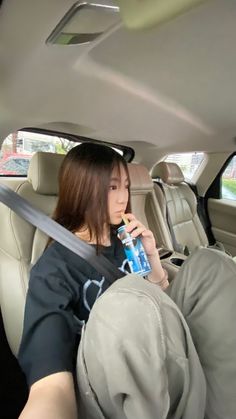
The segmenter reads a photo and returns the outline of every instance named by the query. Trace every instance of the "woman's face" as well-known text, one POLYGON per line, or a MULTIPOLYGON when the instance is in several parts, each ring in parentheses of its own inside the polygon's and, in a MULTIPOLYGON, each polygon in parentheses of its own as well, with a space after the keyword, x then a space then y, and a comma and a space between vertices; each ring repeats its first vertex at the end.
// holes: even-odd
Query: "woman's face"
POLYGON ((108 207, 110 222, 110 224, 117 225, 121 223, 122 219, 122 215, 125 213, 129 197, 129 193, 128 189, 129 187, 129 183, 126 172, 123 166, 120 164, 120 171, 117 167, 113 169, 110 181, 108 197, 108 207))

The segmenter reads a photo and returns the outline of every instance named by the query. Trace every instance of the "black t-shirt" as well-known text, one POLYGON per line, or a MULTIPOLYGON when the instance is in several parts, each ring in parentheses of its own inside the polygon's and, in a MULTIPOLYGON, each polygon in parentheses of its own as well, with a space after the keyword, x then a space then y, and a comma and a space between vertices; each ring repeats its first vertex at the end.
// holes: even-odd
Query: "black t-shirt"
MULTIPOLYGON (((57 242, 53 242, 45 251, 31 271, 26 302, 23 334, 18 357, 21 366, 26 376, 29 385, 50 374, 62 371, 74 371, 77 349, 83 324, 87 321, 91 308, 96 300, 109 286, 109 282, 83 259, 57 242)), ((120 240, 112 235, 110 247, 102 247, 102 254, 125 273, 129 272, 128 264, 120 240)))

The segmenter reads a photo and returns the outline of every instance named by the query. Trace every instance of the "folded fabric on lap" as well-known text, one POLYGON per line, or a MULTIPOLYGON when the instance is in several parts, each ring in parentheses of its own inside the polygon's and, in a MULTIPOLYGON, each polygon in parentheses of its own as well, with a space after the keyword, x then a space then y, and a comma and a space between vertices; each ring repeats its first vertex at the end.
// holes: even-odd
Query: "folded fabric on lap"
POLYGON ((199 248, 186 260, 178 274, 167 291, 169 295, 179 307, 187 322, 202 366, 206 377, 207 387, 206 419, 231 419, 236 418, 236 262, 224 252, 205 248, 199 248))
POLYGON ((204 418, 206 389, 204 375, 187 325, 184 318, 174 302, 156 285, 150 283, 137 275, 127 275, 114 283, 96 302, 92 310, 81 340, 78 354, 77 367, 78 387, 80 391, 78 403, 80 411, 78 416, 88 419, 144 419, 163 419, 168 418, 177 419, 204 418))

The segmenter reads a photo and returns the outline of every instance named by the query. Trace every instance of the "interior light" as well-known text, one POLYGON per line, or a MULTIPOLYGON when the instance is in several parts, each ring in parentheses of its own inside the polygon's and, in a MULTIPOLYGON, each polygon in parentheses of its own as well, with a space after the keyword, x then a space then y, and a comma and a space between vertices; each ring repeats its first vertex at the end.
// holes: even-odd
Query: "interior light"
POLYGON ((102 34, 117 23, 119 22, 120 18, 119 11, 119 7, 111 6, 93 2, 94 3, 82 2, 76 2, 69 10, 52 32, 45 43, 64 45, 82 44, 92 41, 102 34))

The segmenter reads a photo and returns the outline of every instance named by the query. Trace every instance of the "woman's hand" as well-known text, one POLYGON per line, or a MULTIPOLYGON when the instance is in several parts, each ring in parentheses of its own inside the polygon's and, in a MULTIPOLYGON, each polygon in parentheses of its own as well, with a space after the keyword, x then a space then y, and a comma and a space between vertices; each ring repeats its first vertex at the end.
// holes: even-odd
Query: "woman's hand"
POLYGON ((152 271, 148 276, 148 280, 153 283, 158 284, 163 290, 167 288, 169 284, 168 279, 168 275, 167 271, 163 269, 160 260, 159 253, 156 247, 156 244, 154 236, 151 230, 147 229, 140 221, 139 222, 133 214, 127 213, 129 214, 125 214, 125 218, 130 222, 126 226, 126 231, 131 234, 132 238, 140 237, 144 248, 150 263, 152 271))
POLYGON ((140 221, 136 219, 134 215, 130 213, 126 214, 125 215, 125 216, 129 222, 129 223, 126 227, 126 231, 131 234, 132 237, 135 238, 139 236, 141 238, 143 246, 148 257, 148 258, 153 256, 156 255, 156 244, 154 236, 151 230, 147 229, 140 221))

